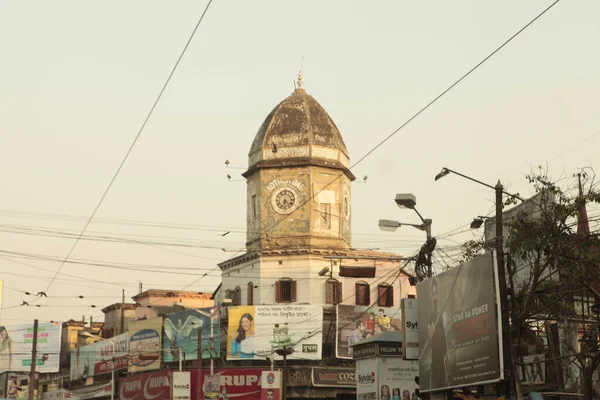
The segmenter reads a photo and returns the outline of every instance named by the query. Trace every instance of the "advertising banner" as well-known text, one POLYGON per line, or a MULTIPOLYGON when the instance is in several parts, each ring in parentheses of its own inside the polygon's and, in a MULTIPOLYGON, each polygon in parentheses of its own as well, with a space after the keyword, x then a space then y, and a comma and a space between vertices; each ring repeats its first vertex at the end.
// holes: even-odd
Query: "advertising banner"
MULTIPOLYGON (((28 400, 29 388, 29 375, 13 373, 8 373, 7 377, 6 398, 10 400, 28 400)), ((37 389, 35 389, 34 395, 37 399, 37 389)))
POLYGON ((261 378, 261 400, 281 400, 282 393, 281 389, 282 381, 281 371, 263 371, 261 378))
POLYGON ((172 393, 171 400, 191 400, 191 376, 190 371, 186 371, 182 372, 172 372, 172 393))
POLYGON ((220 341, 219 314, 217 308, 205 308, 201 309, 195 309, 171 314, 164 316, 163 359, 164 362, 179 361, 179 353, 178 349, 182 349, 185 360, 198 360, 198 334, 202 331, 202 359, 210 359, 210 350, 211 318, 213 335, 217 338, 214 342, 214 347, 215 356, 218 358, 220 341))
POLYGON ((416 390, 418 386, 415 381, 415 377, 419 376, 419 368, 418 361, 406 360, 400 360, 396 358, 378 357, 378 391, 380 400, 387 399, 417 400, 416 390))
POLYGON ((404 323, 404 327, 403 331, 402 344, 404 359, 411 360, 419 360, 419 335, 418 324, 417 303, 416 299, 404 298, 401 303, 402 317, 404 323))
POLYGON ((337 305, 336 357, 340 358, 353 359, 352 348, 348 345, 357 343, 380 332, 396 331, 400 332, 402 329, 401 310, 396 308, 388 308, 363 306, 343 305, 337 305))
POLYGON ((213 374, 219 377, 219 384, 220 388, 219 400, 227 399, 228 400, 240 399, 249 400, 261 400, 261 380, 262 372, 269 370, 264 368, 234 368, 230 369, 215 369, 213 374))
POLYGON ((110 372, 116 370, 128 368, 129 343, 128 338, 128 334, 124 333, 115 337, 77 348, 71 351, 70 358, 70 380, 84 379, 88 377, 110 372))
MULTIPOLYGON (((8 329, 4 326, 0 326, 0 372, 5 371, 22 372, 29 371, 31 366, 31 360, 33 336, 33 324, 28 325, 22 325, 8 329)), ((38 327, 37 344, 36 371, 40 373, 47 373, 58 372, 60 368, 61 327, 62 323, 39 323, 38 327)))
POLYGON ((369 359, 356 360, 356 386, 357 400, 378 400, 378 395, 377 378, 378 380, 377 362, 377 358, 369 358, 369 359))
POLYGON ((501 337, 496 270, 494 252, 490 252, 417 284, 418 304, 419 347, 421 352, 420 363, 420 389, 424 392, 496 382, 502 378, 501 351, 501 337))
POLYGON ((171 392, 172 371, 168 370, 161 370, 152 372, 133 375, 119 379, 118 389, 119 391, 119 400, 145 400, 149 399, 158 400, 170 400, 171 392))
POLYGON ((313 367, 312 370, 311 378, 313 386, 318 387, 341 387, 356 388, 356 377, 355 368, 331 367, 313 367))
POLYGON ((136 372, 152 370, 160 368, 161 362, 161 347, 162 317, 152 319, 135 321, 129 324, 129 346, 131 361, 128 372, 136 372))
POLYGON ((202 388, 204 395, 204 400, 215 400, 219 399, 220 389, 220 377, 217 375, 204 375, 204 380, 202 388))
POLYGON ((247 306, 229 307, 228 318, 227 360, 250 359, 263 360, 267 357, 281 358, 273 350, 285 346, 294 348, 294 353, 288 356, 289 359, 307 359, 318 360, 322 358, 322 348, 323 311, 322 306, 314 305, 278 305, 274 306, 247 306))

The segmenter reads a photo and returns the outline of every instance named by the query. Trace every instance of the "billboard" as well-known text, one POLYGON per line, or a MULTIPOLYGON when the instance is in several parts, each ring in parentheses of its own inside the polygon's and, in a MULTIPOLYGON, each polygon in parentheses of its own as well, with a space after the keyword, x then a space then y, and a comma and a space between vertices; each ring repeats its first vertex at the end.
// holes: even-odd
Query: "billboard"
POLYGON ((215 357, 219 357, 220 334, 219 327, 219 316, 218 309, 214 308, 203 308, 190 310, 169 314, 164 317, 163 356, 163 362, 179 361, 179 349, 183 351, 184 360, 198 360, 198 334, 201 330, 202 336, 202 359, 210 358, 211 313, 212 311, 212 331, 215 338, 214 345, 215 357))
POLYGON ((402 340, 402 346, 404 358, 408 360, 419 360, 419 339, 418 322, 417 299, 406 298, 401 301, 402 317, 404 325, 402 340))
POLYGON ((404 360, 399 360, 398 358, 384 357, 378 358, 378 391, 380 400, 387 399, 394 399, 413 400, 417 399, 416 390, 418 386, 415 381, 415 377, 419 376, 419 368, 418 361, 404 360))
MULTIPOLYGON (((29 325, 24 325, 8 328, 0 325, 0 372, 5 371, 10 371, 19 372, 30 371, 33 336, 33 324, 29 325)), ((60 368, 61 323, 38 323, 37 346, 36 371, 40 373, 45 373, 58 372, 60 368)))
POLYGON ((272 306, 247 306, 229 307, 228 314, 227 360, 250 359, 265 360, 266 357, 282 358, 274 353, 274 349, 286 346, 294 348, 294 353, 288 356, 289 359, 307 359, 318 360, 322 358, 322 347, 323 311, 322 306, 314 305, 276 305, 272 306))
POLYGON ((281 400, 282 392, 281 385, 282 387, 282 376, 281 371, 263 371, 261 378, 261 400, 281 400))
POLYGON ((130 357, 129 372, 136 372, 152 370, 160 368, 161 364, 161 349, 162 317, 150 319, 130 322, 129 327, 129 341, 130 357))
POLYGON ((496 269, 494 252, 490 252, 417 284, 419 337, 420 359, 420 389, 424 392, 496 382, 502 378, 501 339, 496 269))
POLYGON ((355 344, 380 332, 398 332, 402 331, 401 309, 392 308, 345 305, 339 304, 337 308, 336 351, 336 357, 341 358, 352 359, 353 355, 353 351, 349 344, 355 344))
POLYGON ((70 380, 83 379, 116 370, 128 368, 129 343, 128 338, 128 333, 123 333, 112 338, 104 340, 88 345, 76 348, 71 351, 70 358, 70 380))

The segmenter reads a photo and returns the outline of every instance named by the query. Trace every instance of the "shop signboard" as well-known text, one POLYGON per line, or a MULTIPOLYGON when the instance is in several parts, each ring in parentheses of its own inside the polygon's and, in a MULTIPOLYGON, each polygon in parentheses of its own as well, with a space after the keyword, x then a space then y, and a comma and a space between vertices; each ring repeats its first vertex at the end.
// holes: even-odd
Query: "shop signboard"
POLYGON ((416 299, 406 298, 402 299, 401 306, 404 324, 402 346, 405 359, 412 360, 419 360, 419 335, 418 324, 417 301, 416 299))
POLYGON ((356 388, 356 377, 355 368, 327 367, 313 367, 311 377, 313 386, 318 387, 339 387, 356 388))

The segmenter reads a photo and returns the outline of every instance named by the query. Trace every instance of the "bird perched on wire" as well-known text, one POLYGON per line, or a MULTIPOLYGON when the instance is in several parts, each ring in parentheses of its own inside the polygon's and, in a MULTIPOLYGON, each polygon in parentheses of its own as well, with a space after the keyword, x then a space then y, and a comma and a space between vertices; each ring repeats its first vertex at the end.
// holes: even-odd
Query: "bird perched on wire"
POLYGON ((41 291, 37 293, 37 296, 40 297, 47 297, 47 294, 45 292, 41 291))
POLYGON ((226 232, 220 236, 225 236, 229 234, 231 232, 229 231, 226 232))
POLYGON ((22 304, 22 306, 29 306, 29 303, 25 301, 23 301, 22 304))

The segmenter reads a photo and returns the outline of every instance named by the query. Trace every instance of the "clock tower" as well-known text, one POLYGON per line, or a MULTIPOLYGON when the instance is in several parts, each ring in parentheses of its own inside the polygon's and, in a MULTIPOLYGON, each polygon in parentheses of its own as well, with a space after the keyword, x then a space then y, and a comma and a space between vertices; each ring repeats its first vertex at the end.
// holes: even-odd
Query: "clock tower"
POLYGON ((302 88, 302 82, 299 76, 298 88, 271 111, 258 130, 249 153, 248 169, 243 175, 247 181, 247 251, 286 249, 319 249, 344 250, 350 248, 351 222, 351 183, 355 178, 349 168, 349 158, 347 150, 338 128, 320 104, 302 88))

